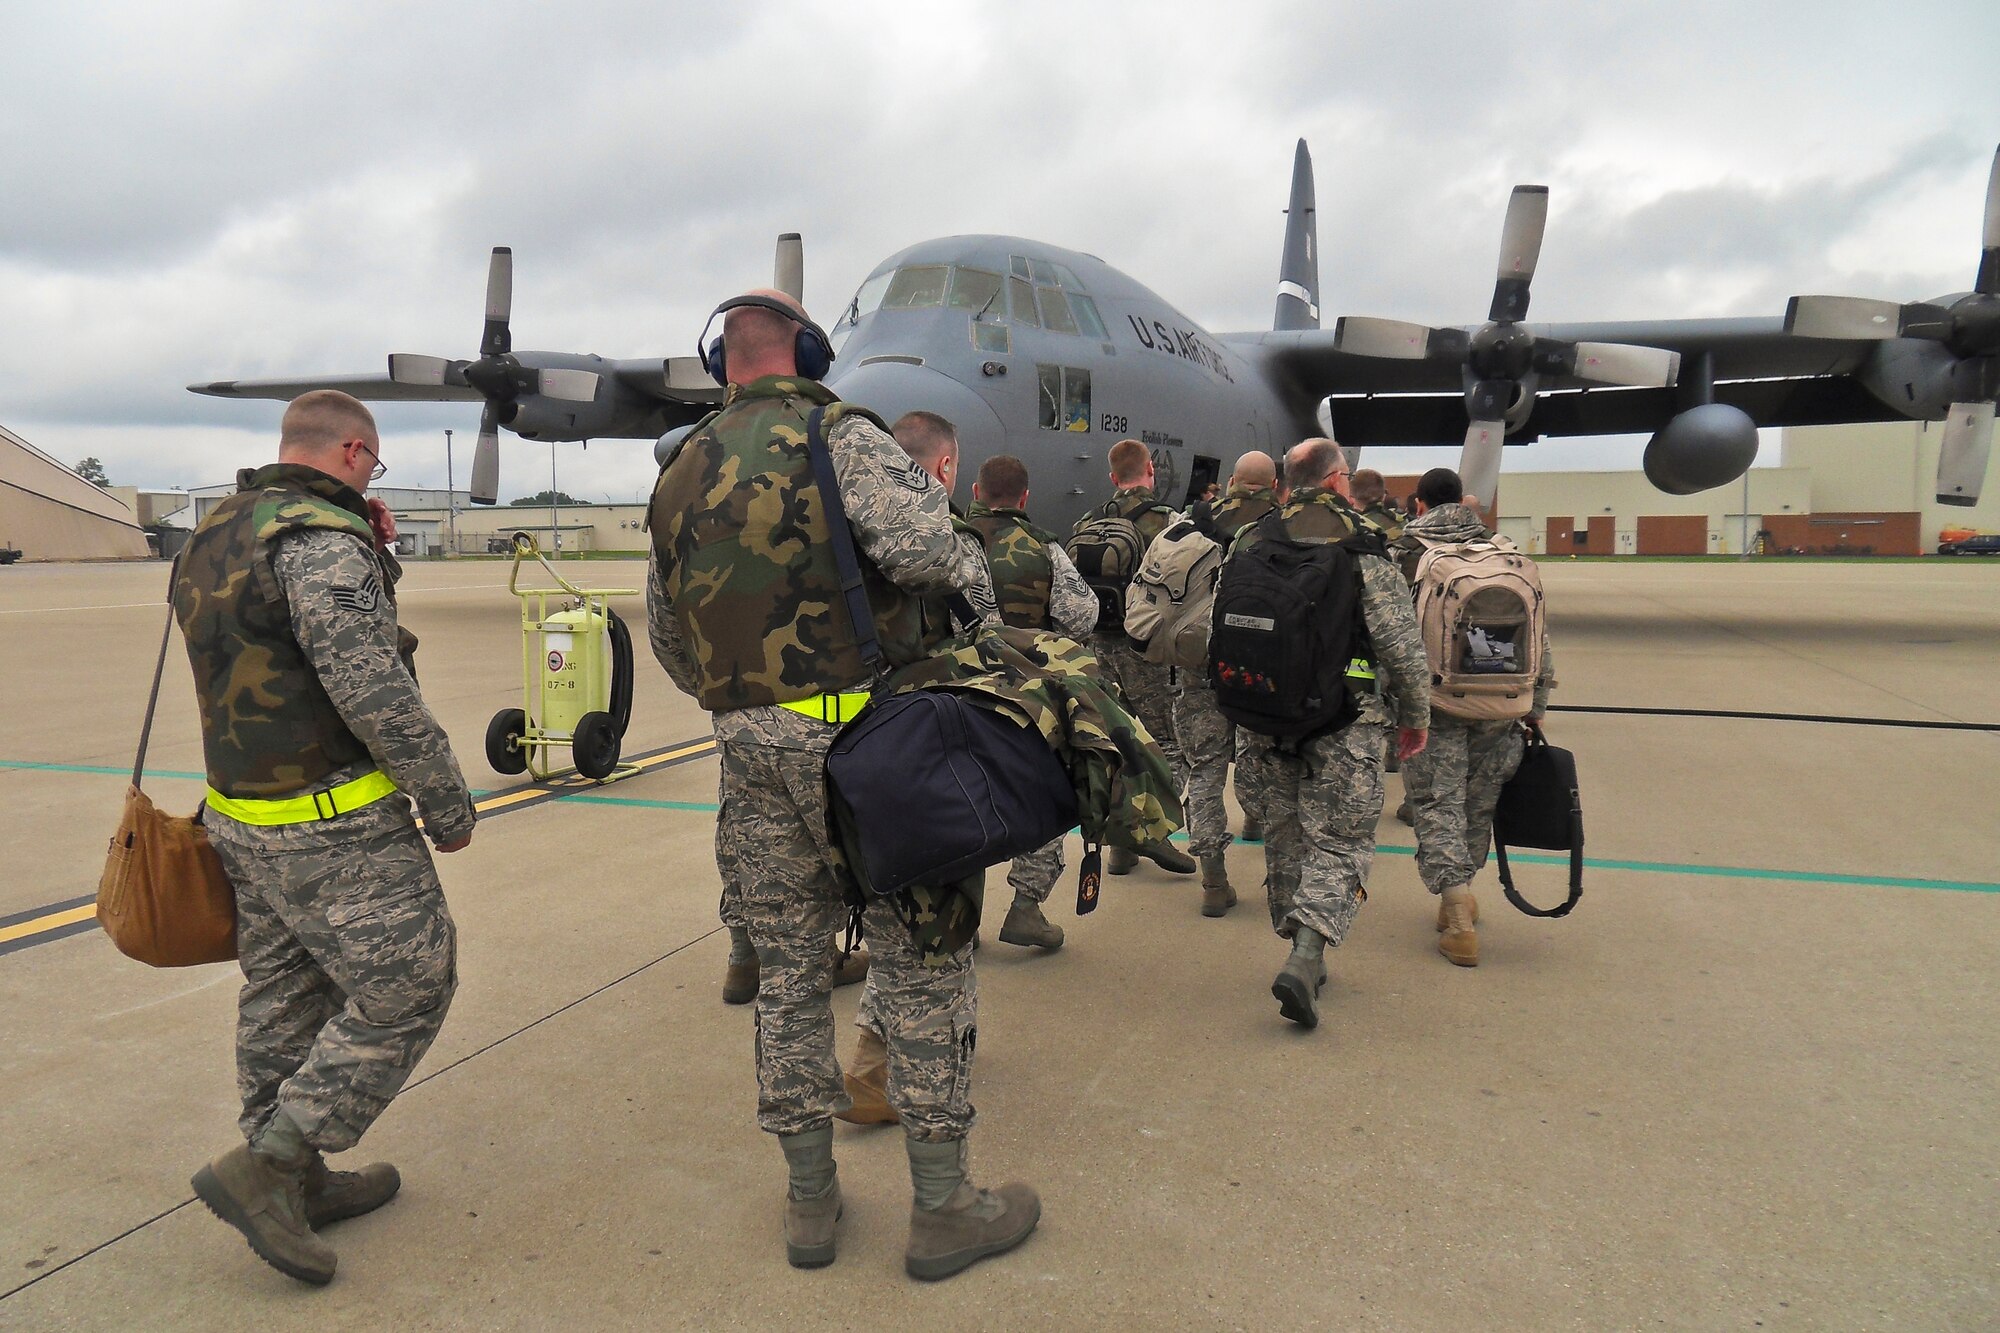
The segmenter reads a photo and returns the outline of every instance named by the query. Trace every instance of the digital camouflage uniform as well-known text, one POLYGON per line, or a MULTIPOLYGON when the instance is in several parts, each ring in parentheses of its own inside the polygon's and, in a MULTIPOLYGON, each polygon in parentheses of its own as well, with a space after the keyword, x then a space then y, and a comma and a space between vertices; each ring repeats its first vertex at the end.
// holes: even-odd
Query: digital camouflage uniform
MULTIPOLYGON (((744 916, 759 961, 755 1043, 761 1128, 784 1136, 821 1129, 844 1101, 830 1001, 833 962, 826 943, 845 910, 829 830, 823 759, 838 728, 779 706, 778 701, 869 687, 871 676, 854 643, 829 547, 830 529, 805 455, 806 419, 814 405, 829 406, 826 437, 846 515, 859 549, 878 633, 890 666, 918 659, 927 638, 918 597, 975 589, 985 563, 954 536, 945 494, 872 417, 838 403, 823 386, 801 378, 767 377, 728 389, 722 412, 691 434, 662 470, 652 505, 648 599, 650 643, 676 685, 712 711, 722 766, 717 865, 740 875, 744 916)), ((892 900, 872 899, 863 918, 889 1044, 889 1095, 912 1137, 932 1142, 963 1138, 974 1118, 968 1092, 977 1013, 969 945, 926 966, 892 900)))
MULTIPOLYGON (((976 501, 967 515, 967 522, 981 533, 1002 622, 1023 629, 1053 628, 1079 643, 1086 642, 1100 613, 1097 598, 1053 535, 1031 524, 1022 510, 1007 508, 994 509, 976 501)), ((1045 902, 1064 870, 1064 836, 1010 863, 1008 882, 1017 895, 1039 905, 1045 902)))
POLYGON ((411 815, 410 800, 422 811, 425 835, 440 845, 469 835, 475 818, 468 789, 444 734, 422 701, 409 663, 416 641, 396 623, 394 559, 377 552, 361 495, 316 469, 282 463, 257 471, 198 528, 178 566, 173 598, 196 678, 209 787, 227 798, 269 800, 330 788, 380 769, 401 791, 326 820, 284 825, 245 824, 211 807, 203 820, 236 894, 241 971, 237 1051, 242 1133, 251 1140, 281 1108, 321 1153, 351 1148, 402 1087, 443 1023, 455 986, 455 931, 432 861, 411 815))
MULTIPOLYGON (((1180 783, 1185 784, 1186 768, 1174 731, 1174 696, 1180 687, 1173 667, 1146 661, 1119 627, 1095 630, 1089 644, 1106 674, 1114 681, 1128 709, 1140 719, 1170 761, 1180 783)), ((1077 528, 1092 518, 1117 515, 1130 519, 1137 530, 1142 554, 1165 527, 1178 516, 1147 487, 1121 488, 1113 498, 1078 521, 1077 528)))
MULTIPOLYGON (((1383 798, 1382 759, 1384 744, 1397 726, 1419 729, 1429 726, 1429 675, 1407 588, 1394 566, 1378 556, 1355 558, 1362 583, 1360 601, 1378 684, 1388 691, 1360 695, 1358 716, 1344 728, 1319 734, 1300 745, 1297 757, 1281 753, 1273 738, 1241 728, 1239 735, 1239 784, 1262 804, 1265 814, 1266 889, 1274 930, 1288 939, 1299 926, 1309 927, 1331 946, 1341 943, 1364 895, 1383 798)), ((1298 489, 1281 511, 1293 540, 1340 541, 1357 529, 1354 511, 1332 490, 1298 489)), ((1258 539, 1252 530, 1232 548, 1232 556, 1258 539)))
MULTIPOLYGON (((1492 821, 1500 790, 1519 767, 1525 742, 1518 720, 1466 721, 1434 707, 1429 741, 1424 752, 1404 762, 1403 775, 1411 805, 1417 842, 1417 870, 1432 895, 1469 885, 1484 866, 1490 845, 1492 821)), ((1407 523, 1397 552, 1421 558, 1422 538, 1438 544, 1472 541, 1490 535, 1475 512, 1459 503, 1435 507, 1407 523)), ((1529 717, 1539 721, 1546 713, 1555 671, 1545 636, 1529 717)))
MULTIPOLYGON (((1237 756, 1237 728, 1220 712, 1213 687, 1196 672, 1178 672, 1180 688, 1173 700, 1173 725, 1185 775, 1190 854, 1200 858, 1223 852, 1232 840, 1224 797, 1229 768, 1237 756)), ((1205 517, 1207 533, 1227 551, 1240 532, 1277 506, 1274 488, 1233 485, 1205 517)), ((1261 823, 1264 815, 1242 783, 1239 769, 1238 795, 1248 817, 1261 823)))

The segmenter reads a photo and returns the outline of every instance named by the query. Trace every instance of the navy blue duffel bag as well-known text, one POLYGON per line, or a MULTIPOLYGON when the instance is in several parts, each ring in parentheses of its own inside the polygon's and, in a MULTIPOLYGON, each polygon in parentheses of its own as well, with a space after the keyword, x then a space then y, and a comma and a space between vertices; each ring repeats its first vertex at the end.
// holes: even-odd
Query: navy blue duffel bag
POLYGON ((850 854, 858 852, 860 864, 851 867, 867 893, 887 897, 915 884, 942 885, 1038 848, 1078 826, 1075 792, 1061 760, 1037 731, 984 704, 975 693, 945 689, 921 689, 872 701, 836 738, 826 759, 830 795, 851 833, 850 854))

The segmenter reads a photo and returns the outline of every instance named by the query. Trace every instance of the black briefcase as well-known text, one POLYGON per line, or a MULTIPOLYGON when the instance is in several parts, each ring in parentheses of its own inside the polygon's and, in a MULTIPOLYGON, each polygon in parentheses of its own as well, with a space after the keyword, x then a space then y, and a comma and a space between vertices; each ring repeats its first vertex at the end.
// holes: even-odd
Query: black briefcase
POLYGON ((1575 758, 1570 751, 1548 744, 1538 727, 1530 727, 1521 765, 1501 790, 1493 822, 1494 850, 1503 890, 1510 903, 1528 915, 1549 918, 1566 916, 1581 898, 1584 836, 1575 758), (1538 909, 1516 893, 1506 855, 1508 845, 1570 852, 1569 897, 1554 909, 1538 909))
POLYGON ((825 761, 835 818, 845 823, 843 842, 860 862, 852 867, 866 893, 884 897, 916 884, 945 884, 1040 847, 1076 827, 1079 818, 1074 789, 1064 765, 1039 732, 984 704, 970 691, 922 689, 873 701, 836 738, 825 761))

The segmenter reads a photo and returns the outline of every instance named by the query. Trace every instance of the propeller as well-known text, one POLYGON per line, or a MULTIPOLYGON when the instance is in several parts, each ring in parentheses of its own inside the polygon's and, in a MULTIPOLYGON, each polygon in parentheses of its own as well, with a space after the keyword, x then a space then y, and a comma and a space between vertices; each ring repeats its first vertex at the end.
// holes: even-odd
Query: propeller
POLYGON ((782 233, 777 240, 774 267, 774 288, 802 304, 804 281, 802 236, 798 233, 782 233))
POLYGON ((525 366, 512 354, 510 325, 513 279, 511 247, 495 247, 491 253, 486 292, 485 319, 477 360, 463 361, 410 353, 391 354, 388 360, 389 377, 394 383, 420 386, 463 385, 477 390, 484 400, 470 483, 471 501, 488 506, 497 502, 499 464, 498 429, 516 419, 520 398, 537 395, 563 401, 593 402, 599 390, 601 378, 596 372, 560 368, 538 369, 525 366))
POLYGON ((1953 359, 1949 374, 1952 401, 1945 413, 1936 499, 1942 504, 1968 506, 1978 502, 1992 443, 1996 399, 2000 399, 2000 150, 1996 150, 1987 185, 1982 232, 1982 251, 1972 291, 1945 302, 1898 303, 1864 298, 1821 295, 1795 296, 1788 302, 1785 331, 1802 337, 1884 341, 1901 338, 1941 345, 1953 359))
POLYGON ((1489 508, 1496 493, 1501 451, 1507 431, 1526 422, 1541 376, 1563 376, 1604 384, 1640 387, 1670 387, 1679 375, 1679 353, 1635 345, 1567 341, 1535 336, 1523 327, 1547 219, 1548 187, 1523 185, 1513 189, 1503 225, 1496 280, 1487 323, 1472 331, 1370 317, 1342 317, 1335 327, 1336 350, 1375 358, 1442 361, 1462 367, 1469 421, 1459 468, 1468 492, 1489 508))

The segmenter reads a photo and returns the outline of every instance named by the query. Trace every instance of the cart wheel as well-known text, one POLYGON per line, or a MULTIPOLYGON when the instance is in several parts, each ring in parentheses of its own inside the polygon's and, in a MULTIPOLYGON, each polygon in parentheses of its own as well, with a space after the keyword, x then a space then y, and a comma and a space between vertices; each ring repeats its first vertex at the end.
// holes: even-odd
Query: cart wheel
POLYGON ((508 775, 522 773, 528 765, 527 751, 518 744, 526 729, 526 715, 522 709, 501 710, 491 719, 486 733, 485 748, 489 765, 497 772, 508 775))
POLYGON ((615 720, 607 712, 589 712, 580 718, 575 729, 572 742, 572 756, 578 772, 589 779, 600 780, 609 776, 616 769, 621 749, 621 741, 615 720))

